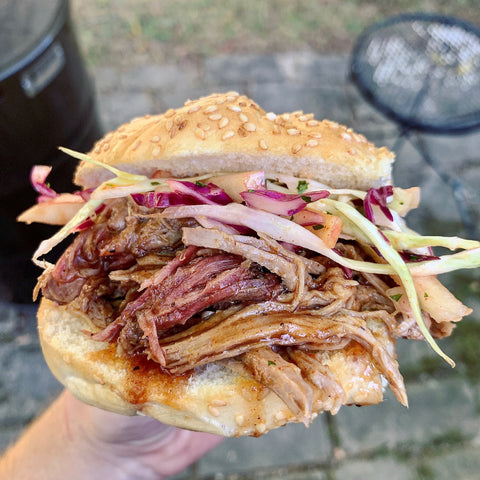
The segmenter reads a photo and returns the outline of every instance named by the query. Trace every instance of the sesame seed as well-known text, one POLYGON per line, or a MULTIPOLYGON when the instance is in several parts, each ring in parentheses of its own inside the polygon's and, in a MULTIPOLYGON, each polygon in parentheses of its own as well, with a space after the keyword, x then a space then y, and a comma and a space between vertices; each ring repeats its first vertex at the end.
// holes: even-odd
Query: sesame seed
POLYGON ((217 113, 210 115, 208 118, 213 121, 219 120, 223 117, 222 116, 220 113, 217 113))
POLYGON ((200 139, 203 140, 206 138, 204 130, 203 130, 200 128, 196 128, 195 131, 195 136, 200 139))
POLYGON ((227 405, 227 402, 221 399, 214 399, 209 403, 213 406, 218 407, 222 407, 227 405))
POLYGON ((123 133, 119 135, 120 140, 121 139, 125 139, 128 138, 128 135, 125 133, 123 133))
POLYGON ((248 117, 244 113, 240 113, 239 117, 241 122, 245 123, 248 122, 248 117))
POLYGON ((216 102, 217 105, 221 105, 225 103, 225 99, 219 98, 216 102))
POLYGON ((281 132, 281 130, 279 126, 275 124, 273 127, 273 134, 280 134, 281 132))
POLYGON ((271 112, 270 112, 266 114, 266 118, 270 121, 274 121, 276 119, 277 115, 275 113, 271 112))
POLYGON ((251 132, 257 131, 256 130, 256 125, 250 122, 246 123, 242 126, 244 127, 246 131, 251 132))
POLYGON ((307 126, 316 126, 320 123, 316 120, 310 120, 306 122, 307 126))
POLYGON ((207 408, 208 408, 209 413, 213 416, 216 417, 220 416, 220 413, 219 409, 210 404, 207 408))
POLYGON ((284 421, 286 418, 285 412, 281 410, 277 411, 274 416, 275 421, 280 422, 284 421))
POLYGON ((235 421, 238 426, 243 426, 245 422, 245 418, 244 415, 240 414, 239 414, 235 416, 235 421))
POLYGON ((308 137, 317 138, 322 138, 322 134, 320 133, 312 133, 308 135, 310 136, 308 137))
POLYGON ((256 425, 256 429, 258 433, 262 434, 265 433, 266 429, 266 424, 264 423, 260 423, 256 425))
POLYGON ((352 141, 352 137, 351 135, 347 133, 343 133, 342 136, 343 139, 347 141, 352 141))
POLYGON ((300 144, 296 144, 294 145, 293 145, 291 150, 293 154, 295 154, 299 152, 302 148, 302 145, 300 144))
POLYGON ((187 124, 188 123, 187 120, 183 120, 182 122, 178 124, 178 130, 182 130, 187 124))
POLYGON ((230 96, 227 96, 226 100, 229 102, 232 102, 236 100, 237 98, 237 96, 232 95, 228 95, 230 96))
POLYGON ((245 107, 247 106, 246 102, 242 101, 241 103, 240 101, 238 105, 241 107, 245 107))
POLYGON ((174 121, 170 120, 166 123, 166 130, 170 132, 173 127, 173 122, 174 121))
POLYGON ((142 141, 138 140, 133 144, 132 149, 134 151, 140 146, 141 142, 142 141))
POLYGON ((200 108, 200 106, 199 105, 195 105, 193 106, 186 112, 190 114, 193 113, 197 112, 200 108))
POLYGON ((155 158, 156 157, 161 153, 161 148, 159 147, 155 147, 152 152, 152 154, 155 158))
POLYGON ((98 143, 94 150, 95 153, 100 153, 101 151, 101 147, 98 143))
POLYGON ((103 144, 103 151, 107 151, 110 147, 110 144, 107 142, 103 144))
POLYGON ((291 129, 287 129, 287 134, 290 135, 294 136, 295 135, 300 135, 301 131, 295 128, 289 128, 291 129))
POLYGON ((165 113, 165 117, 168 118, 173 117, 171 116, 175 115, 176 111, 174 109, 170 109, 165 113))
POLYGON ((229 119, 226 117, 222 117, 219 122, 218 127, 221 129, 225 127, 229 123, 229 119))
POLYGON ((289 121, 290 119, 290 114, 286 113, 282 115, 282 116, 284 120, 289 121))
POLYGON ((353 148, 351 148, 346 151, 351 155, 354 155, 358 152, 353 148))
POLYGON ((150 141, 153 143, 157 143, 160 139, 160 137, 158 136, 154 136, 150 141))
POLYGON ((263 139, 262 138, 259 142, 259 147, 263 150, 268 150, 268 146, 265 140, 263 139))
POLYGON ((231 130, 227 131, 226 131, 222 137, 222 140, 226 140, 234 136, 235 134, 235 132, 231 130))
POLYGON ((229 105, 231 106, 226 107, 230 110, 234 112, 241 112, 241 108, 235 105, 229 105))
POLYGON ((319 143, 318 140, 314 139, 310 139, 312 140, 307 141, 306 146, 310 148, 312 148, 318 146, 319 143))
POLYGON ((207 115, 217 111, 218 110, 218 106, 214 105, 207 107, 204 112, 204 114, 208 114, 207 115))
POLYGON ((207 131, 211 129, 211 125, 210 124, 205 122, 202 122, 197 124, 197 127, 204 131, 207 131))
POLYGON ((306 115, 300 115, 298 118, 299 121, 303 122, 307 122, 309 119, 310 118, 306 115))

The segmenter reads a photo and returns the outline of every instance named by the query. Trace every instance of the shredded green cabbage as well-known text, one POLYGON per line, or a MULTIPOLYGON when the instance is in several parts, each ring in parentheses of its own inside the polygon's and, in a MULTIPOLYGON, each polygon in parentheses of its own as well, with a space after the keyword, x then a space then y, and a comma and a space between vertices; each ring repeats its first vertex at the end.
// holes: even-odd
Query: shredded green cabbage
POLYGON ((426 340, 435 352, 454 368, 455 365, 454 361, 444 353, 436 343, 424 322, 419 301, 411 274, 407 266, 397 251, 391 245, 378 228, 367 219, 354 207, 348 204, 329 199, 323 199, 322 202, 330 209, 355 223, 358 227, 371 241, 376 246, 383 257, 391 266, 399 277, 408 299, 415 319, 420 330, 426 340))
POLYGON ((412 233, 390 231, 386 230, 383 232, 392 244, 392 246, 398 250, 407 250, 415 248, 430 247, 444 247, 451 250, 464 249, 472 249, 480 247, 480 242, 472 240, 465 239, 458 237, 428 236, 424 236, 412 233))

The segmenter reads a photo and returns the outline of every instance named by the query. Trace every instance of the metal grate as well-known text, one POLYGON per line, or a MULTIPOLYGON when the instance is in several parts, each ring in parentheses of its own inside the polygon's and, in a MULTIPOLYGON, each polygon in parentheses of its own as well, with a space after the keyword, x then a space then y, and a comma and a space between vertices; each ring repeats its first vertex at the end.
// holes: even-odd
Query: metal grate
POLYGON ((351 70, 352 77, 365 97, 386 115, 406 128, 431 133, 461 133, 480 127, 480 28, 456 18, 425 14, 408 14, 394 17, 367 30, 359 38, 352 53, 351 70))

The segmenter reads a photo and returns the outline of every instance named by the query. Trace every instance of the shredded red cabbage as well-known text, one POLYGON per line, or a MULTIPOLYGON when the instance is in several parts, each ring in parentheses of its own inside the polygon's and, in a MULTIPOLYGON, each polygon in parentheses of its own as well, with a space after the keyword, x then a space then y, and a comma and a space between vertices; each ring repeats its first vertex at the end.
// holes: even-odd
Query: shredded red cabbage
POLYGON ((52 169, 52 166, 40 165, 36 165, 32 167, 30 175, 30 180, 33 187, 39 194, 37 201, 38 203, 50 200, 58 195, 54 190, 47 185, 46 180, 52 169))
POLYGON ((91 189, 80 190, 73 192, 73 194, 78 195, 85 201, 89 201, 92 193, 95 189, 93 188, 89 188, 91 189))
POLYGON ((203 204, 220 205, 226 205, 234 201, 228 196, 224 190, 212 183, 206 184, 196 184, 188 181, 166 180, 166 182, 170 187, 173 192, 190 196, 197 199, 197 203, 203 204))
POLYGON ((263 210, 275 214, 289 217, 304 209, 309 203, 325 198, 329 196, 329 192, 324 190, 302 194, 287 194, 272 190, 250 190, 239 193, 248 206, 263 210))
POLYGON ((441 258, 439 257, 434 255, 430 255, 420 254, 409 251, 400 251, 399 253, 403 260, 408 263, 420 262, 425 261, 438 260, 441 258))
MULTIPOLYGON (((352 269, 349 268, 342 265, 339 265, 342 270, 343 270, 345 277, 345 278, 350 279, 354 278, 353 277, 353 273, 352 269)), ((333 251, 338 254, 338 255, 343 256, 341 252, 336 248, 333 248, 332 251, 333 251)))
POLYGON ((148 192, 144 193, 135 193, 130 195, 138 205, 150 208, 165 208, 170 206, 187 205, 195 205, 199 203, 197 199, 189 195, 183 194, 176 192, 148 192))
POLYGON ((390 186, 384 186, 377 188, 373 188, 369 189, 367 193, 363 203, 366 217, 373 223, 375 223, 374 215, 372 205, 376 205, 379 206, 382 212, 386 217, 389 221, 393 221, 393 217, 391 212, 387 205, 387 198, 393 195, 393 186, 389 185, 390 186))

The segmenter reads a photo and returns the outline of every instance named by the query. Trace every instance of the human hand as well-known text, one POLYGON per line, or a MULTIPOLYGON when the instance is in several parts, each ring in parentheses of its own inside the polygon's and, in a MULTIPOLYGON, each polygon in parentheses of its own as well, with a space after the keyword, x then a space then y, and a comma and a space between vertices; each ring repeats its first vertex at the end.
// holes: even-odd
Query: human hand
POLYGON ((7 478, 11 480, 63 480, 67 477, 71 480, 105 480, 161 480, 180 472, 222 441, 222 437, 208 434, 189 431, 165 425, 149 417, 128 417, 104 411, 85 404, 74 398, 68 391, 64 391, 43 414, 39 416, 14 445, 10 447, 0 460, 0 478, 7 478))
POLYGON ((149 417, 129 417, 105 411, 86 405, 75 398, 68 392, 64 392, 65 411, 70 430, 77 431, 84 444, 98 462, 112 465, 112 472, 120 472, 118 478, 125 478, 142 480, 163 479, 180 472, 222 441, 222 437, 209 434, 189 431, 169 426, 149 417))

